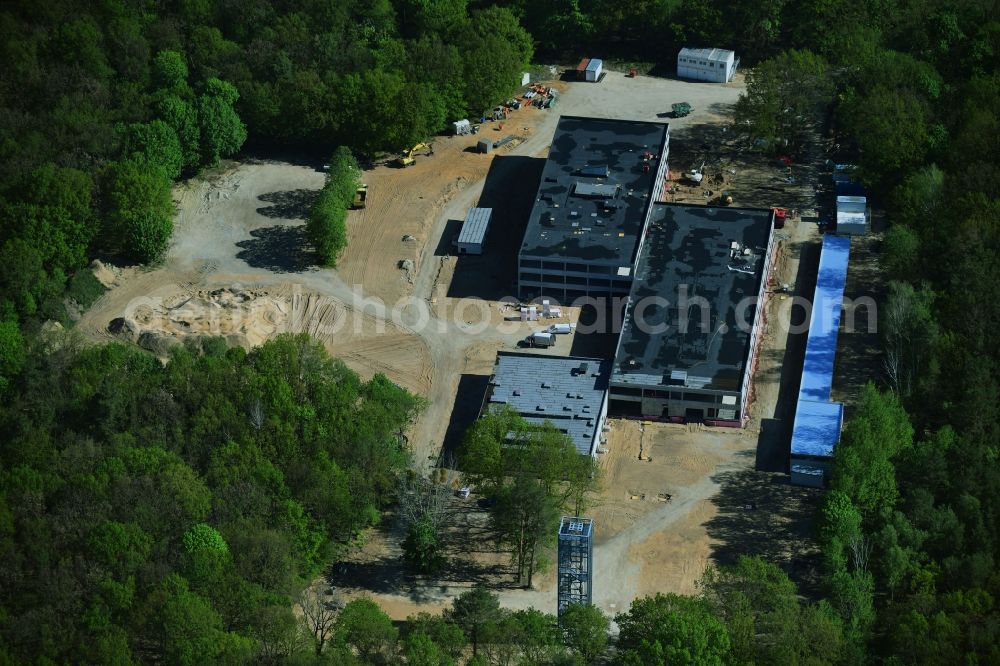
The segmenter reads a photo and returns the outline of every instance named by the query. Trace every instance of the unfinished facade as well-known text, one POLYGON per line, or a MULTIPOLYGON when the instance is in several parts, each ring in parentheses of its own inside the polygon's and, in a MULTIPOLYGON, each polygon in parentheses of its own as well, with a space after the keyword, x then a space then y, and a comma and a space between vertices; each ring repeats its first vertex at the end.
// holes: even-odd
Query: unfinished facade
POLYGON ((653 208, 646 239, 637 262, 626 315, 618 345, 611 381, 610 396, 615 412, 656 418, 713 422, 726 425, 742 425, 750 403, 751 379, 760 343, 766 286, 774 263, 773 214, 772 210, 657 204, 653 208))
POLYGON ((633 267, 642 244, 652 202, 660 198, 668 173, 669 129, 662 123, 586 118, 563 116, 559 121, 518 257, 518 297, 524 301, 544 296, 561 303, 569 303, 580 297, 626 296, 631 288, 633 267))

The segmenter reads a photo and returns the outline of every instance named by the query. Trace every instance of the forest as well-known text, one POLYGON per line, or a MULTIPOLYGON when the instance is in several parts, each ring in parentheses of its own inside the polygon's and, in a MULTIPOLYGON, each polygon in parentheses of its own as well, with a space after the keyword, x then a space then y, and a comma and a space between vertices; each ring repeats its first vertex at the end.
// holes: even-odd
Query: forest
MULTIPOLYGON (((620 613, 616 659, 620 664, 825 663, 1000 663, 1000 347, 998 343, 1000 256, 1000 9, 995 1, 693 0, 508 0, 250 0, 78 3, 9 1, 0 10, 4 64, 0 82, 0 663, 456 663, 575 664, 607 661, 606 616, 576 609, 562 625, 542 613, 503 611, 487 589, 467 593, 441 618, 414 617, 400 630, 371 602, 354 602, 334 616, 297 594, 391 503, 409 462, 403 434, 422 402, 379 375, 366 383, 307 338, 280 338, 248 353, 205 338, 175 351, 165 365, 131 346, 85 346, 73 336, 37 336, 43 321, 67 322, 66 297, 84 306, 99 294, 83 269, 96 256, 155 263, 171 238, 171 183, 246 151, 349 148, 357 161, 422 140, 456 118, 480 113, 508 95, 528 63, 569 61, 591 50, 668 75, 681 45, 723 46, 740 53, 748 90, 735 111, 749 148, 803 153, 820 134, 837 144, 836 161, 853 163, 889 223, 880 251, 888 288, 879 297, 884 354, 847 425, 816 524, 824 555, 824 600, 802 601, 780 569, 755 559, 706 571, 699 597, 659 595, 620 613), (311 641, 303 642, 301 617, 309 619, 311 641)), ((482 466, 470 472, 502 492, 541 480, 482 466)), ((332 263, 339 248, 339 210, 313 222, 332 263)), ((412 552, 417 565, 437 564, 415 528, 412 552)), ((524 551, 518 568, 529 578, 535 555, 524 551)), ((491 438, 472 434, 467 446, 491 449, 491 438)), ((497 526, 517 537, 519 525, 497 526)))

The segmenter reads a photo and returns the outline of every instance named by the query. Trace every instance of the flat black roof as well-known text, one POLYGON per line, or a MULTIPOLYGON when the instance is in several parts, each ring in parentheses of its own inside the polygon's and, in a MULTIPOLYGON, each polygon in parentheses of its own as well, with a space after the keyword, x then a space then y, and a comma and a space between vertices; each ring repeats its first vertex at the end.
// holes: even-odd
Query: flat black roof
POLYGON ((562 116, 558 123, 520 251, 520 257, 573 259, 625 266, 632 266, 661 155, 666 147, 669 126, 663 123, 562 116))
POLYGON ((772 210, 659 204, 655 203, 630 294, 630 308, 623 327, 612 378, 613 384, 630 383, 643 386, 676 385, 686 386, 739 392, 750 343, 750 331, 756 315, 755 307, 746 307, 743 327, 736 325, 742 299, 758 295, 772 224, 772 210), (648 297, 658 297, 670 303, 651 302, 648 297), (637 325, 636 316, 640 315, 646 326, 637 325), (686 297, 688 307, 680 311, 686 297), (701 298, 708 306, 697 306, 701 298))

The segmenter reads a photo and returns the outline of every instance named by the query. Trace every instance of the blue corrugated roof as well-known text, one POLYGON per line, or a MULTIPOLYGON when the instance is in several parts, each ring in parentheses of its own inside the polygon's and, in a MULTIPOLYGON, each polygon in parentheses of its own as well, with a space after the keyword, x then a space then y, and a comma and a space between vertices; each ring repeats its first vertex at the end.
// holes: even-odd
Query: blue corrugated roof
POLYGON ((791 450, 792 456, 799 455, 822 457, 831 457, 840 436, 843 418, 843 404, 823 401, 799 400, 794 421, 791 450))
POLYGON ((843 404, 829 402, 832 383, 844 289, 846 283, 851 241, 849 237, 825 235, 823 242, 812 309, 802 376, 792 434, 791 455, 830 457, 839 440, 843 418, 843 404))
POLYGON ((836 353, 838 331, 850 252, 850 237, 824 236, 810 323, 799 395, 799 400, 829 400, 832 383, 834 361, 836 353))

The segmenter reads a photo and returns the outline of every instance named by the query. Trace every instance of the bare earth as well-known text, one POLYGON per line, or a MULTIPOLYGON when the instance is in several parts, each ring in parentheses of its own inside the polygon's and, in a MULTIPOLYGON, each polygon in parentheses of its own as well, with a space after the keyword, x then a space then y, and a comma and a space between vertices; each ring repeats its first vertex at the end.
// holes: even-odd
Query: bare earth
MULTIPOLYGON (((600 84, 552 83, 560 92, 556 110, 521 109, 503 124, 485 123, 479 136, 436 138, 432 156, 418 156, 414 167, 379 166, 365 172, 369 207, 349 214, 347 248, 336 269, 317 269, 302 225, 325 175, 306 166, 260 160, 234 164, 176 188, 177 218, 173 243, 162 266, 146 271, 127 271, 103 277, 117 285, 84 314, 76 328, 92 339, 109 339, 108 323, 123 316, 139 329, 176 339, 195 334, 225 335, 231 344, 254 346, 280 333, 307 331, 366 378, 378 372, 429 399, 429 407, 409 434, 416 462, 426 468, 448 453, 466 420, 474 417, 497 350, 510 348, 541 323, 520 321, 498 300, 511 290, 512 257, 497 255, 520 238, 524 210, 533 197, 539 159, 546 154, 559 114, 664 121, 672 103, 688 101, 695 111, 688 117, 671 121, 671 171, 686 170, 705 162, 709 188, 732 190, 736 205, 793 207, 812 212, 815 172, 810 166, 780 167, 761 157, 729 151, 731 108, 743 88, 741 82, 723 86, 644 77, 632 79, 611 71, 600 84), (497 206, 489 243, 503 249, 478 261, 449 255, 450 236, 468 208, 477 204, 497 206), (510 133, 519 139, 489 156, 468 151, 480 137, 501 138, 510 133)), ((659 591, 692 593, 706 563, 729 558, 740 546, 744 500, 726 495, 726 487, 744 488, 766 439, 780 440, 780 424, 788 425, 779 400, 787 336, 777 322, 791 314, 785 301, 771 299, 751 425, 742 431, 613 420, 604 467, 604 488, 595 501, 595 602, 610 613, 625 609, 633 597, 659 591)), ((540 572, 531 591, 513 587, 505 555, 494 553, 485 531, 486 513, 476 509, 474 499, 455 503, 450 572, 440 580, 421 580, 406 576, 391 522, 329 576, 346 598, 369 593, 398 620, 418 610, 437 611, 477 580, 498 585, 504 605, 555 611, 554 571, 540 572)), ((805 221, 786 228, 779 280, 795 283, 801 250, 816 242, 815 225, 805 221)), ((767 525, 784 525, 785 505, 810 499, 760 492, 751 517, 767 525)), ((674 200, 705 202, 704 192, 688 188, 674 191, 674 200)), ((565 338, 547 353, 565 354, 584 341, 565 338)), ((577 321, 580 312, 567 308, 561 321, 577 321)), ((792 563, 793 554, 783 551, 771 555, 792 563)), ((752 483, 772 483, 766 475, 752 483)))

